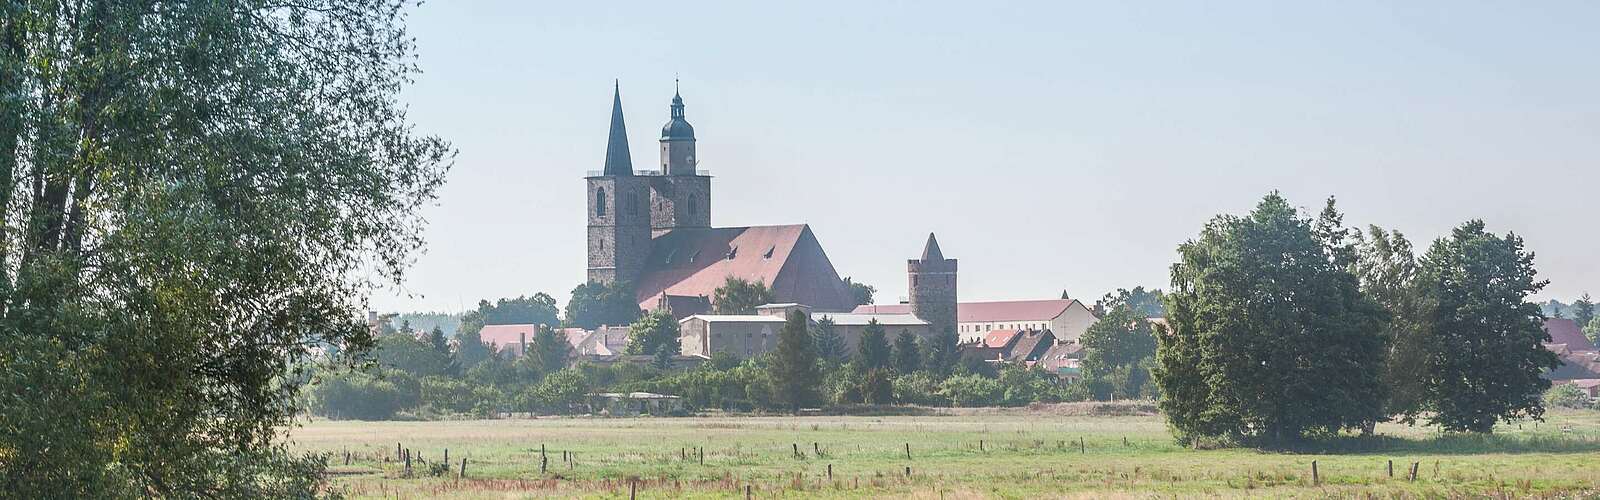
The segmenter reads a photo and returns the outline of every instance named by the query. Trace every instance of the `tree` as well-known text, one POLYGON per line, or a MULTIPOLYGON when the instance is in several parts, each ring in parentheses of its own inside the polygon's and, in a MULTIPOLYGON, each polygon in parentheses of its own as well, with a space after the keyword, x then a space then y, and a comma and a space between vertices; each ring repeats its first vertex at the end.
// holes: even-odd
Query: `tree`
POLYGON ((1586 291, 1580 298, 1571 305, 1574 320, 1581 327, 1586 327, 1596 318, 1595 305, 1586 291))
POLYGON ((787 409, 797 412, 801 408, 819 401, 818 387, 822 381, 815 345, 810 334, 807 314, 797 310, 789 313, 784 326, 780 331, 777 345, 767 369, 773 384, 773 394, 775 401, 787 409))
POLYGON ((436 351, 445 356, 449 356, 452 354, 446 337, 441 327, 436 326, 431 329, 429 336, 429 343, 436 351))
POLYGON ((1146 318, 1144 313, 1128 302, 1117 302, 1106 314, 1087 329, 1080 340, 1084 348, 1082 364, 1083 375, 1097 398, 1102 399, 1117 398, 1128 399, 1140 397, 1143 381, 1149 379, 1141 362, 1155 355, 1156 341, 1152 324, 1146 318))
POLYGON ((1600 316, 1589 322, 1584 328, 1584 332, 1591 343, 1600 344, 1600 316))
POLYGON ((649 355, 657 353, 663 346, 672 354, 677 354, 681 352, 679 323, 666 311, 654 311, 630 325, 628 342, 625 353, 632 355, 649 355))
POLYGON ((529 324, 554 326, 559 324, 556 300, 546 293, 540 292, 531 297, 521 296, 514 298, 501 298, 492 304, 487 300, 480 300, 475 310, 467 312, 465 316, 474 318, 484 325, 529 324))
POLYGON ((1372 226, 1359 246, 1356 270, 1364 294, 1376 301, 1388 314, 1389 320, 1384 331, 1387 341, 1382 378, 1386 389, 1385 416, 1413 415, 1421 409, 1425 397, 1424 378, 1417 369, 1435 349, 1429 346, 1421 294, 1417 281, 1418 268, 1412 245, 1401 233, 1372 226))
POLYGON ((0 251, 0 392, 0 482, 7 496, 23 498, 232 496, 295 497, 320 493, 321 461, 280 447, 279 429, 298 413, 306 368, 324 346, 337 347, 339 364, 359 362, 373 342, 359 306, 376 285, 399 282, 412 250, 420 246, 420 208, 434 201, 452 152, 446 142, 414 135, 397 97, 417 68, 401 2, 381 0, 344 5, 322 0, 288 3, 223 0, 200 3, 151 0, 147 2, 9 2, 0 8, 0 251))
POLYGON ((1160 289, 1146 291, 1144 287, 1140 286, 1131 290, 1119 289, 1102 297, 1095 305, 1095 310, 1103 313, 1124 305, 1143 318, 1158 318, 1166 316, 1163 304, 1163 293, 1160 289))
POLYGON ((830 317, 825 316, 817 321, 813 330, 813 336, 819 359, 829 363, 840 364, 848 362, 850 357, 847 344, 837 331, 835 323, 830 317))
POLYGON ((551 373, 563 369, 571 352, 571 346, 566 340, 562 338, 549 326, 540 326, 531 343, 531 358, 537 362, 539 368, 542 373, 551 373))
POLYGON ((947 330, 934 336, 927 347, 927 359, 925 368, 941 379, 950 376, 959 364, 959 353, 958 349, 959 337, 953 329, 945 329, 947 330))
POLYGON ((672 366, 675 353, 668 344, 661 344, 655 349, 651 365, 658 370, 669 370, 672 366))
POLYGON ((618 282, 604 284, 591 282, 580 285, 574 289, 567 305, 565 318, 568 324, 575 327, 591 330, 603 325, 617 326, 628 325, 640 318, 643 312, 638 306, 631 283, 618 282))
POLYGON ((764 282, 760 281, 753 282, 729 275, 721 287, 717 288, 713 293, 713 309, 718 314, 754 314, 756 306, 772 303, 772 294, 764 282))
POLYGON ((924 358, 916 337, 908 331, 903 330, 894 341, 892 356, 892 362, 896 373, 903 375, 910 374, 921 370, 924 358))
POLYGON ((1528 297, 1540 291, 1548 282, 1537 280, 1533 254, 1523 250, 1523 240, 1514 233, 1501 237, 1486 232, 1483 221, 1472 220, 1456 228, 1449 237, 1436 240, 1421 261, 1419 281, 1425 303, 1432 350, 1421 367, 1427 384, 1425 409, 1432 412, 1427 421, 1451 431, 1491 432, 1496 421, 1525 417, 1540 418, 1544 411, 1540 396, 1551 384, 1539 375, 1560 365, 1555 355, 1541 345, 1550 341, 1539 305, 1527 301, 1528 297))
POLYGON ((884 328, 873 318, 864 329, 858 345, 858 360, 865 369, 889 368, 891 360, 891 351, 884 328))
POLYGON ((1355 256, 1331 199, 1317 222, 1300 217, 1285 199, 1273 192, 1246 217, 1220 215, 1206 225, 1199 238, 1179 246, 1180 260, 1172 269, 1172 289, 1165 297, 1172 333, 1158 337, 1155 375, 1165 417, 1182 442, 1208 437, 1253 440, 1292 441, 1309 433, 1325 435, 1381 419, 1382 389, 1379 382, 1383 345, 1383 310, 1360 293, 1358 280, 1348 269, 1355 256))
POLYGON ((410 335, 391 335, 379 338, 374 353, 378 362, 383 368, 399 370, 417 377, 440 375, 444 374, 449 370, 451 359, 448 354, 443 354, 434 349, 432 344, 410 335))
POLYGON ((847 276, 844 281, 851 295, 853 304, 856 306, 873 304, 876 291, 875 287, 866 284, 855 282, 847 276))

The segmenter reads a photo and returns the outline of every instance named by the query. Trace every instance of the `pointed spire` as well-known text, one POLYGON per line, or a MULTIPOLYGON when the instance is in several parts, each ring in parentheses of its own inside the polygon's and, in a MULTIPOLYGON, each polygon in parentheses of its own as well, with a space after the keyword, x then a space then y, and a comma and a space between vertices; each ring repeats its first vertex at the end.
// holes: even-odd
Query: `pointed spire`
POLYGON ((616 82, 614 90, 614 99, 604 169, 604 175, 620 175, 629 176, 633 175, 633 171, 626 133, 620 96, 620 83, 616 82))
POLYGON ((934 234, 930 232, 920 259, 925 262, 930 261, 940 261, 945 260, 940 249, 934 234))

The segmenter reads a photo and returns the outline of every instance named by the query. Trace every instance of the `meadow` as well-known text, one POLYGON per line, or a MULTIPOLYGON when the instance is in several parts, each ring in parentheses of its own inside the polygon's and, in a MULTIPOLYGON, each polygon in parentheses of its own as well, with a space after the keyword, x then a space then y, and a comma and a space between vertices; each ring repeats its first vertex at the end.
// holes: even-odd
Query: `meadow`
POLYGON ((1440 435, 1430 428, 1383 423, 1372 438, 1347 437, 1290 451, 1182 448, 1173 442, 1160 417, 1130 410, 1144 407, 1080 404, 1016 410, 940 411, 910 416, 721 416, 673 418, 555 418, 409 422, 311 421, 289 432, 294 449, 331 453, 332 489, 353 498, 740 498, 748 495, 759 498, 1009 498, 1261 496, 1268 497, 1588 497, 1600 495, 1600 411, 1553 411, 1543 423, 1526 422, 1503 425, 1491 436, 1440 435), (412 463, 408 474, 403 457, 409 452, 412 463))

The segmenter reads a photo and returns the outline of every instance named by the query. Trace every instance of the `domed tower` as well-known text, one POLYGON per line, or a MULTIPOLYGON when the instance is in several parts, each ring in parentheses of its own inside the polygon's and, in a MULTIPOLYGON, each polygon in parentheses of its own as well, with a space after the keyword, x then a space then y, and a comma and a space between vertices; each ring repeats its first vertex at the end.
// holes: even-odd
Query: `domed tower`
POLYGON ((915 316, 930 323, 936 335, 955 331, 957 323, 957 260, 944 258, 934 235, 929 233, 921 258, 908 260, 909 304, 915 316))
POLYGON ((588 265, 587 278, 589 282, 608 283, 616 281, 631 283, 637 278, 650 251, 651 240, 649 207, 650 185, 644 178, 634 175, 627 140, 618 86, 615 90, 604 169, 587 176, 587 214, 588 236, 587 259, 588 265))
POLYGON ((710 226, 710 176, 697 171, 696 140, 693 127, 686 121, 684 102, 675 85, 675 94, 671 101, 669 121, 663 126, 660 141, 661 176, 652 179, 651 222, 652 229, 658 234, 675 228, 705 228, 710 226))

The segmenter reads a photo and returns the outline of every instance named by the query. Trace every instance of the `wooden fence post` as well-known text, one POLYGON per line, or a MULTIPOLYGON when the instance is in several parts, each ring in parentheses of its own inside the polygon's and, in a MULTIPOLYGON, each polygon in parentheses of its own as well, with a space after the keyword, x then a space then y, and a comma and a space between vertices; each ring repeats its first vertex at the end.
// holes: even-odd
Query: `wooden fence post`
POLYGON ((830 482, 833 480, 833 465, 828 463, 827 468, 827 476, 830 482))
POLYGON ((820 457, 820 450, 819 443, 813 441, 813 445, 814 455, 820 457))
POLYGON ((458 479, 464 479, 467 465, 467 458, 463 457, 461 460, 461 464, 460 468, 458 472, 458 479))
POLYGON ((1080 453, 1082 454, 1086 454, 1086 445, 1083 437, 1081 435, 1080 438, 1080 453))
POLYGON ((1314 459, 1311 464, 1312 471, 1313 485, 1318 485, 1320 482, 1320 478, 1318 468, 1318 462, 1314 459))
POLYGON ((911 460, 912 459, 911 450, 908 442, 906 443, 905 444, 905 452, 907 460, 911 460))
POLYGON ((1393 463, 1392 459, 1387 461, 1387 474, 1389 478, 1393 478, 1393 463))
POLYGON ((630 479, 630 494, 629 496, 630 500, 636 500, 637 479, 630 479))
POLYGON ((752 491, 751 486, 747 484, 745 487, 745 496, 746 500, 750 500, 752 497, 752 491))

